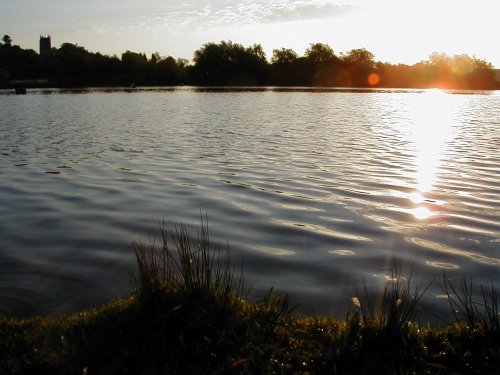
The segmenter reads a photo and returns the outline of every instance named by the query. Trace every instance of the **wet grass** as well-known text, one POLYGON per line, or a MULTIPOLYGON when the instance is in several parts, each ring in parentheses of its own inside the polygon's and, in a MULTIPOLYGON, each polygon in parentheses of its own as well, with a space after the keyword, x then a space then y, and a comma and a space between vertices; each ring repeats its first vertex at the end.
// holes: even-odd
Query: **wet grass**
POLYGON ((177 228, 171 236, 164 226, 161 232, 161 244, 134 244, 138 267, 132 278, 134 290, 129 296, 83 312, 60 317, 19 320, 0 317, 0 374, 270 374, 495 374, 500 366, 500 336, 497 292, 493 285, 487 288, 481 286, 482 299, 474 302, 471 281, 466 279, 456 286, 444 277, 444 285, 455 319, 453 323, 440 327, 420 326, 415 321, 421 297, 427 289, 412 288, 411 279, 395 267, 380 300, 374 301, 369 297, 365 287, 358 290, 357 307, 342 321, 327 317, 301 317, 293 314, 294 309, 288 297, 271 290, 261 302, 248 302, 241 269, 230 265, 227 251, 211 247, 205 221, 197 237, 191 237, 185 228, 177 228))

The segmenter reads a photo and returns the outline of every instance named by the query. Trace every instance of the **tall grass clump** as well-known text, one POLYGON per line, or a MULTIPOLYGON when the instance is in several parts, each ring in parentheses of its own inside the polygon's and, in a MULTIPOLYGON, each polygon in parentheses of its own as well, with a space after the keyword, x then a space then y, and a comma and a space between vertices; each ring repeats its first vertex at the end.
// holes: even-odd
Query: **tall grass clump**
POLYGON ((349 373, 361 368, 369 372, 375 369, 380 373, 394 374, 400 373, 401 369, 422 368, 423 364, 421 363, 425 349, 419 335, 419 326, 415 322, 420 306, 420 301, 427 288, 413 287, 411 282, 412 278, 412 272, 407 276, 403 276, 402 272, 395 263, 390 276, 379 299, 375 300, 369 295, 367 285, 363 282, 363 291, 356 287, 356 297, 352 300, 358 308, 349 313, 347 319, 348 327, 344 341, 350 343, 343 354, 351 361, 344 364, 345 372, 349 373))
POLYGON ((490 288, 480 285, 478 291, 470 278, 463 278, 454 284, 444 273, 442 287, 447 296, 451 312, 454 320, 443 327, 428 330, 425 336, 426 344, 432 363, 441 365, 442 373, 479 374, 492 374, 497 373, 500 366, 500 324, 499 320, 498 291, 492 282, 490 288))
POLYGON ((133 247, 137 261, 137 272, 131 276, 133 287, 140 296, 150 296, 162 292, 187 295, 205 293, 227 303, 240 301, 245 295, 242 270, 238 270, 230 265, 228 248, 223 256, 221 247, 212 248, 209 237, 207 220, 201 219, 201 228, 196 239, 192 237, 185 226, 175 227, 171 234, 164 222, 160 227, 161 245, 157 246, 154 238, 148 246, 141 243, 133 242, 133 247))
POLYGON ((427 289, 419 286, 413 288, 411 284, 412 274, 411 270, 408 276, 403 276, 401 271, 394 263, 394 267, 391 271, 391 276, 386 284, 379 301, 377 302, 370 298, 365 282, 362 293, 357 286, 356 291, 355 304, 358 306, 361 319, 364 325, 386 330, 392 332, 406 332, 415 319, 420 308, 420 301, 427 289))
POLYGON ((285 326, 291 317, 290 313, 293 309, 290 305, 288 296, 275 293, 272 288, 260 303, 247 301, 248 290, 245 289, 242 269, 231 265, 228 248, 224 251, 219 247, 212 247, 209 236, 207 221, 202 219, 197 237, 193 237, 185 226, 175 227, 171 232, 163 222, 160 229, 161 239, 160 245, 153 239, 148 246, 135 242, 133 246, 137 260, 137 271, 131 278, 141 312, 147 312, 142 321, 155 322, 153 327, 147 328, 151 332, 165 332, 159 340, 157 335, 151 336, 155 346, 165 349, 171 365, 170 371, 180 371, 184 373, 201 373, 208 369, 216 373, 238 372, 257 373, 278 349, 279 336, 276 329, 285 326))
POLYGON ((492 282, 490 288, 480 284, 480 300, 474 300, 473 295, 473 284, 471 278, 465 278, 461 279, 458 285, 453 285, 449 279, 444 274, 444 290, 448 298, 448 301, 454 317, 455 323, 459 326, 464 326, 468 328, 477 329, 487 332, 495 332, 500 333, 500 315, 498 293, 492 282))

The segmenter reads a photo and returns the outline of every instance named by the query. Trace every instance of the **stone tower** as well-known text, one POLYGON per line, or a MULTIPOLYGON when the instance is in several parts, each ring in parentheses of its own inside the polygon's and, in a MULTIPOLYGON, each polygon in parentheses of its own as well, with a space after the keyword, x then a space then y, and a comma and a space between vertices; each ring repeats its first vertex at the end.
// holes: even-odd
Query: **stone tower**
POLYGON ((47 37, 40 36, 39 49, 39 51, 41 56, 45 56, 50 55, 51 47, 51 38, 49 34, 47 37))

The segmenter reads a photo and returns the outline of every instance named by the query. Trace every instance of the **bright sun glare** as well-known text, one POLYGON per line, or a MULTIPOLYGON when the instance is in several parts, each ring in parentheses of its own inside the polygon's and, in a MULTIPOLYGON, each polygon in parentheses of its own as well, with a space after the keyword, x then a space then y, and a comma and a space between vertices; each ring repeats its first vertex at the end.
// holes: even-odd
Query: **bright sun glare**
POLYGON ((440 158, 444 150, 452 122, 450 110, 447 101, 447 95, 438 90, 432 90, 427 93, 418 97, 418 101, 414 102, 410 114, 411 118, 413 122, 410 135, 412 141, 415 147, 416 155, 416 178, 417 182, 416 189, 422 193, 429 192, 434 186, 438 168, 440 163, 440 158))
POLYGON ((408 129, 409 131, 408 135, 415 148, 415 191, 410 194, 409 198, 416 205, 411 211, 414 217, 420 220, 429 218, 435 214, 433 210, 426 204, 426 195, 434 189, 443 155, 449 142, 453 125, 455 120, 454 109, 450 100, 450 95, 442 92, 441 90, 430 90, 424 94, 416 97, 410 108, 408 114, 412 123, 408 129))

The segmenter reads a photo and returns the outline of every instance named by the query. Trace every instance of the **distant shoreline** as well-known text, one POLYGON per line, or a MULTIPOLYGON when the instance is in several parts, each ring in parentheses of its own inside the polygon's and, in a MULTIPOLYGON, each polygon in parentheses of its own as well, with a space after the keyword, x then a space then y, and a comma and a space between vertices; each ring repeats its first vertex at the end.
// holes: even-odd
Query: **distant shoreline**
POLYGON ((377 92, 386 92, 430 90, 440 90, 446 92, 490 92, 499 91, 500 87, 491 89, 471 89, 461 88, 455 89, 439 88, 430 86, 426 87, 375 87, 323 86, 263 85, 250 86, 242 85, 241 86, 229 85, 224 86, 218 85, 144 85, 132 87, 123 85, 118 85, 108 84, 83 86, 79 85, 56 86, 35 81, 25 82, 17 82, 13 84, 0 86, 0 90, 5 91, 11 90, 13 95, 16 89, 67 91, 126 91, 131 92, 163 90, 168 91, 183 89, 189 90, 213 92, 236 92, 261 91, 288 92, 292 91, 313 92, 356 92, 360 93, 377 92))
POLYGON ((84 47, 64 42, 58 49, 50 46, 50 37, 40 39, 40 53, 14 45, 7 34, 0 46, 0 88, 46 88, 50 87, 65 88, 92 87, 136 87, 188 85, 206 87, 268 87, 329 87, 425 89, 429 88, 475 90, 500 90, 500 70, 494 68, 491 63, 468 55, 449 56, 442 53, 432 53, 429 58, 413 65, 393 64, 374 60, 374 54, 364 48, 359 48, 337 55, 328 44, 312 42, 302 57, 290 48, 274 49, 269 59, 259 43, 247 47, 230 41, 222 41, 218 43, 207 43, 194 52, 192 61, 154 53, 149 57, 144 53, 126 51, 119 57, 89 52, 84 47))

